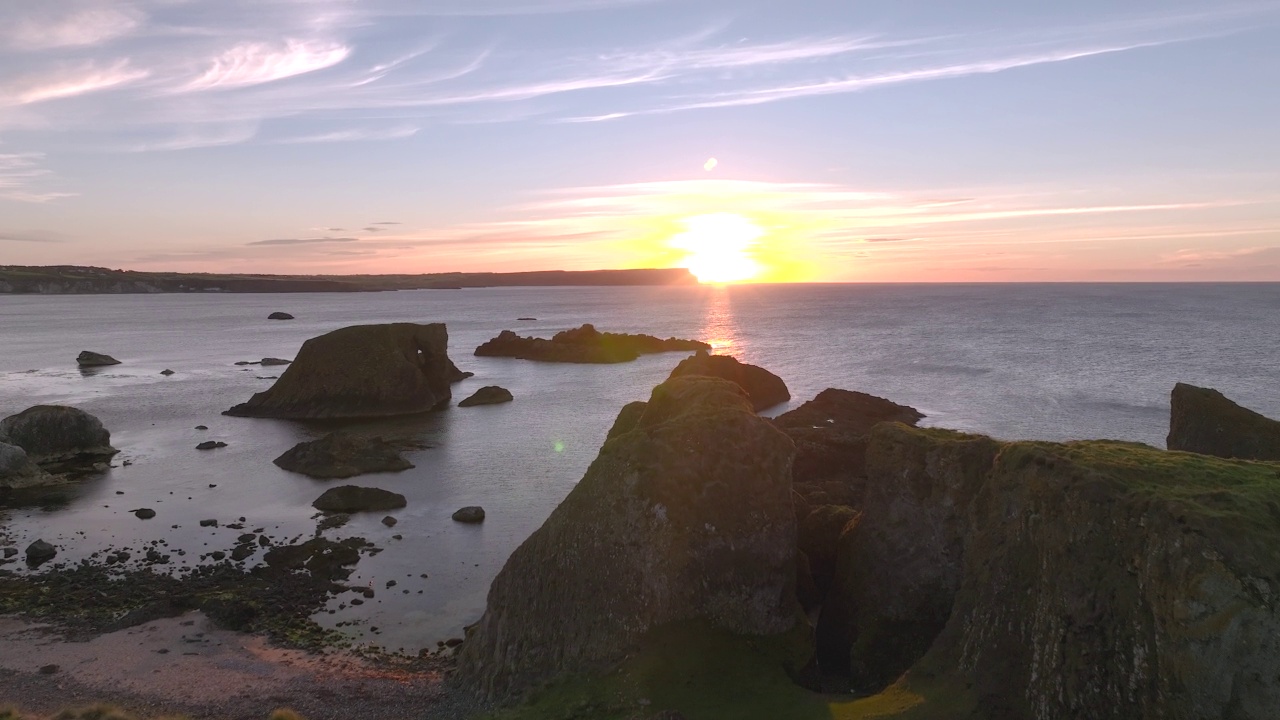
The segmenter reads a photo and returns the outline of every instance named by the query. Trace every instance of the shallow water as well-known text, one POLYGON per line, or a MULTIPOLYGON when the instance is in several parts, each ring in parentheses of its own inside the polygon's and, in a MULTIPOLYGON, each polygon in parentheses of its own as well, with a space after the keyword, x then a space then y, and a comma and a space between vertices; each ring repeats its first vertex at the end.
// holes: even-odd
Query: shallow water
POLYGON ((237 520, 283 539, 314 532, 311 503, 330 484, 279 470, 270 461, 297 442, 319 436, 332 426, 220 416, 220 412, 268 385, 284 368, 236 367, 234 361, 292 356, 305 339, 345 325, 398 321, 447 323, 454 362, 478 375, 454 387, 455 401, 490 383, 509 388, 517 399, 511 404, 447 410, 407 419, 363 424, 360 429, 413 440, 429 447, 406 454, 417 467, 401 473, 362 476, 355 482, 399 491, 409 499, 393 529, 381 525, 382 513, 358 516, 331 536, 363 535, 385 551, 362 560, 351 582, 374 586, 376 598, 320 617, 323 622, 361 621, 347 631, 358 639, 412 652, 458 633, 482 612, 488 584, 514 548, 539 525, 587 469, 620 406, 646 396, 684 355, 668 353, 614 366, 548 364, 471 356, 471 350, 503 329, 544 336, 590 321, 603 330, 698 338, 783 376, 798 403, 831 386, 867 391, 922 409, 931 424, 1008 438, 1065 439, 1107 437, 1164 445, 1169 391, 1176 380, 1211 386, 1265 414, 1280 417, 1280 284, 1256 285, 841 285, 662 288, 517 288, 363 294, 78 296, 0 296, 0 417, 42 402, 76 405, 102 418, 121 451, 109 472, 65 489, 61 504, 7 511, 7 531, 21 547, 40 536, 60 546, 59 560, 77 560, 105 547, 162 539, 192 562, 200 552, 230 548, 241 530, 198 528, 199 519, 237 520), (83 348, 112 354, 123 364, 81 373, 73 360, 83 348), (481 526, 460 525, 448 519, 455 508, 482 504, 489 515, 481 526), (206 439, 227 441, 228 448, 201 453, 193 446, 206 439), (156 519, 139 521, 128 511, 145 506, 158 510, 156 519), (295 314, 295 321, 266 321, 275 309, 295 314))

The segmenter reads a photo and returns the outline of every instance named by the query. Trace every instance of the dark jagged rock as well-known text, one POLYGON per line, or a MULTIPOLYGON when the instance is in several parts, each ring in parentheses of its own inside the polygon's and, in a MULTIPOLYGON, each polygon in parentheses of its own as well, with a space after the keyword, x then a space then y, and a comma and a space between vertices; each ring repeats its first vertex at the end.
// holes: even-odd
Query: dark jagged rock
POLYGON ((283 469, 319 479, 340 479, 368 473, 401 471, 415 466, 400 454, 399 450, 379 437, 361 438, 344 433, 334 432, 316 440, 300 443, 274 460, 274 464, 283 469))
POLYGON ((459 509, 453 513, 452 518, 454 521, 471 524, 483 522, 485 518, 485 512, 483 508, 479 506, 468 506, 459 509))
POLYGON ((54 558, 57 553, 57 549, 51 544, 41 539, 37 539, 26 548, 25 556, 28 564, 34 567, 44 563, 54 558))
POLYGON ((824 481, 836 479, 849 483, 850 502, 856 506, 863 491, 861 478, 865 475, 865 458, 867 437, 873 427, 882 422, 897 422, 914 426, 925 416, 913 408, 860 392, 830 388, 821 392, 812 400, 775 418, 773 422, 791 437, 798 449, 792 477, 799 486, 808 486, 806 493, 815 489, 824 481))
POLYGON ((196 445, 194 449, 201 450, 210 450, 223 448, 228 446, 226 442, 220 441, 204 441, 196 445))
POLYGON ((835 505, 825 505, 813 509, 798 525, 798 549, 807 556, 813 581, 820 595, 824 595, 831 585, 835 572, 840 539, 846 530, 856 525, 862 513, 851 507, 835 505))
POLYGON ((21 447, 31 461, 45 467, 91 465, 118 452, 110 443, 110 434, 96 417, 77 408, 54 405, 37 405, 0 421, 0 441, 21 447))
POLYGON ((295 319, 294 316, 286 312, 276 311, 268 315, 268 320, 291 320, 295 319))
POLYGON ((9 490, 27 488, 51 483, 56 479, 47 473, 31 460, 25 451, 20 447, 6 443, 0 441, 0 489, 9 490))
POLYGON ((736 358, 726 355, 711 355, 703 350, 680 362, 672 372, 670 378, 693 375, 700 376, 718 377, 738 384, 746 392, 756 412, 790 400, 790 394, 783 380, 769 371, 754 365, 739 362, 736 358))
POLYGON ((874 429, 868 452, 869 489, 864 516, 842 553, 837 581, 853 590, 852 663, 856 686, 866 689, 897 679, 896 671, 910 667, 904 682, 926 681, 956 688, 947 705, 967 718, 1268 718, 1280 702, 1280 613, 1274 599, 1280 595, 1280 481, 1275 464, 1166 452, 1140 444, 1099 441, 1063 443, 998 443, 987 438, 883 424, 874 429))
POLYGON ((625 405, 619 413, 607 435, 607 439, 611 439, 619 435, 629 432, 637 426, 647 407, 647 403, 643 401, 635 401, 625 405))
POLYGON ((263 366, 278 366, 289 365, 292 361, 286 359, 270 357, 265 357, 258 363, 263 366))
POLYGON ((1167 439, 1167 449, 1231 458, 1280 461, 1280 422, 1238 405, 1216 390, 1179 383, 1172 390, 1170 429, 1167 439))
POLYGON ((462 371, 450 360, 448 364, 447 372, 450 384, 454 384, 462 381, 474 376, 475 372, 466 371, 462 371))
POLYGON ((170 376, 174 374, 176 372, 170 369, 165 369, 160 372, 161 375, 166 376, 170 376))
POLYGON ((514 331, 506 330, 477 348, 474 354, 478 356, 519 358, 547 362, 580 363, 616 363, 632 361, 643 354, 677 351, 706 350, 711 346, 699 341, 674 338, 662 339, 650 335, 638 334, 601 333, 588 323, 578 328, 557 333, 550 339, 518 336, 514 331))
POLYGON ((85 350, 80 352, 76 359, 79 367, 94 367, 107 366, 121 364, 118 360, 108 355, 85 350))
POLYGON ((449 402, 452 365, 447 355, 447 330, 443 324, 394 323, 343 328, 306 341, 292 363, 270 389, 256 394, 247 402, 229 409, 225 415, 303 419, 395 416, 427 411, 449 402))
POLYGON ((347 485, 329 489, 313 502, 313 507, 323 512, 342 513, 349 513, 369 511, 383 511, 397 509, 406 507, 406 498, 402 495, 382 489, 347 485))
POLYGON ((513 397, 510 391, 499 386, 485 386, 478 390, 472 395, 458 403, 458 407, 468 407, 482 405, 499 404, 513 401, 513 397))
POLYGON ((678 621, 699 619, 733 633, 771 635, 791 630, 797 622, 795 524, 790 501, 791 441, 755 413, 740 387, 715 378, 681 377, 659 384, 633 428, 608 440, 580 483, 532 536, 514 552, 490 588, 486 612, 463 647, 457 672, 463 683, 492 698, 519 694, 550 679, 553 675, 604 672, 633 649, 647 631, 678 621))

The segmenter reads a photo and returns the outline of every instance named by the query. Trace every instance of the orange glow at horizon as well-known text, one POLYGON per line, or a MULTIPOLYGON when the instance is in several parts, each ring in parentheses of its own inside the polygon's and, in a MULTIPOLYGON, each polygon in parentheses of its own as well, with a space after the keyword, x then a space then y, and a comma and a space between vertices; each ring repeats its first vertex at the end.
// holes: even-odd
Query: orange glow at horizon
POLYGON ((757 276, 762 268, 753 256, 752 250, 757 240, 765 234, 764 230, 743 216, 732 213, 715 213, 689 217, 682 220, 687 230, 672 236, 670 246, 689 253, 679 264, 694 274, 698 281, 705 284, 721 284, 745 281, 757 276))

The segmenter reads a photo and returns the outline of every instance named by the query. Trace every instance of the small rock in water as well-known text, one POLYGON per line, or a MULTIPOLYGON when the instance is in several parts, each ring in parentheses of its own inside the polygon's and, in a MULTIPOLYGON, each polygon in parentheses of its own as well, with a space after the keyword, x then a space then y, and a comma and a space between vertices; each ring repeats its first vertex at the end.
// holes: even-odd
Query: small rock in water
POLYGON ((481 523, 485 518, 485 512, 481 506, 468 506, 457 510, 452 516, 453 520, 464 523, 481 523))
POLYGON ((296 318, 290 314, 285 312, 277 311, 271 313, 268 317, 268 319, 273 320, 291 320, 296 318))
POLYGON ((247 558, 253 554, 255 550, 255 546, 246 544, 244 545, 240 545, 234 548, 231 553, 231 559, 234 561, 241 561, 247 558))
POLYGON ((499 386, 487 386, 479 389, 474 394, 458 403, 458 407, 470 407, 479 405, 498 404, 512 401, 513 397, 510 391, 499 386))
POLYGON ((278 366, 291 364, 292 361, 286 359, 271 357, 266 357, 261 360, 259 364, 263 366, 278 366))
POLYGON ((536 321, 537 319, 538 318, 532 317, 520 317, 516 319, 518 320, 516 321, 536 321))
POLYGON ((198 425, 193 429, 204 431, 204 430, 208 430, 208 427, 204 425, 198 425))
POLYGON ((17 548, 9 547, 3 548, 3 555, 5 559, 10 558, 17 555, 19 551, 17 548))
POLYGON ((227 443, 220 441, 206 441, 199 443, 196 447, 197 450, 210 450, 220 448, 227 447, 227 443))
POLYGON ((198 521, 201 527, 217 527, 218 523, 217 519, 207 519, 198 521))
POLYGON ((80 367, 96 367, 120 364, 120 362, 111 356, 86 350, 81 352, 77 357, 77 362, 80 367))
POLYGON ((381 521, 385 526, 390 527, 396 526, 397 522, 396 518, 390 516, 386 516, 381 521))
POLYGON ((51 559, 57 555, 57 549, 49 543, 42 540, 37 540, 26 548, 26 561, 34 567, 51 559))
POLYGON ((165 369, 160 372, 161 375, 168 376, 175 374, 175 371, 174 371, 170 369, 165 369))
POLYGON ((156 511, 149 508, 141 508, 133 511, 136 517, 144 520, 154 518, 156 515, 156 511))

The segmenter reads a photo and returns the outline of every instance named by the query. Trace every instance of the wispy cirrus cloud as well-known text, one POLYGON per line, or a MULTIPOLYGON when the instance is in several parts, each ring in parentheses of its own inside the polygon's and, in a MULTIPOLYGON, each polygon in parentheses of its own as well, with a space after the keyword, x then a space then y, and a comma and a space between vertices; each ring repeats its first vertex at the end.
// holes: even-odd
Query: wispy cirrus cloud
POLYGON ((272 239, 248 242, 246 246, 271 246, 294 245, 305 245, 358 242, 359 238, 349 237, 325 237, 323 238, 292 238, 272 239))
POLYGON ((6 82, 0 79, 0 105, 26 105, 79 96, 120 87, 148 77, 150 73, 147 69, 134 67, 126 58, 104 65, 91 61, 54 68, 49 71, 11 79, 6 82))
POLYGON ((71 193, 38 190, 35 184, 51 175, 50 171, 40 165, 44 159, 44 153, 0 153, 0 199, 33 203, 42 203, 75 195, 71 193))
POLYGON ((0 47, 23 51, 33 51, 73 47, 93 46, 128 35, 142 24, 145 17, 137 8, 127 5, 118 5, 105 0, 93 2, 7 3, 0 11, 0 47))
POLYGON ((235 88, 267 83, 313 72, 334 66, 349 57, 352 48, 340 43, 320 40, 304 40, 290 39, 281 44, 257 42, 240 43, 215 57, 207 71, 178 89, 185 91, 195 91, 235 88))
POLYGON ((401 139, 414 136, 419 132, 419 128, 411 125, 397 125, 392 127, 382 128, 355 128, 286 138, 276 141, 285 144, 300 144, 368 141, 401 139))

